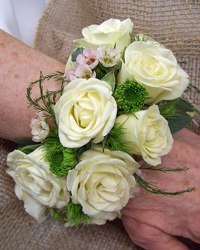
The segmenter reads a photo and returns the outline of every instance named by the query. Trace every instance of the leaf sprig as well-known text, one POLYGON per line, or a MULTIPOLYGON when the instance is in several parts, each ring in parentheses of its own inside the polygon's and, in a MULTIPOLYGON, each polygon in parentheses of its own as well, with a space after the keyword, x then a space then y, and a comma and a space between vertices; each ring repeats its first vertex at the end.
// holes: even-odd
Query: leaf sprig
POLYGON ((195 189, 194 187, 181 190, 173 192, 163 190, 157 187, 154 183, 145 181, 142 177, 135 173, 134 172, 134 176, 137 183, 139 187, 143 188, 146 192, 155 194, 170 195, 178 195, 189 192, 194 191, 195 189))
POLYGON ((159 167, 155 167, 151 166, 149 167, 140 167, 140 169, 155 171, 166 172, 180 172, 188 170, 189 169, 185 167, 183 168, 173 168, 159 167))
POLYGON ((65 80, 64 73, 59 71, 56 71, 58 72, 48 75, 43 75, 42 71, 41 73, 40 71, 40 76, 38 80, 31 82, 27 89, 26 96, 29 104, 39 111, 43 111, 47 113, 51 118, 52 116, 53 121, 56 122, 55 114, 53 108, 53 107, 56 103, 57 99, 62 95, 64 87, 65 80), (61 82, 61 86, 59 90, 53 90, 53 91, 46 89, 44 89, 44 86, 45 82, 51 80, 49 79, 54 79, 55 81, 59 81, 61 82), (36 85, 40 86, 39 87, 39 96, 37 97, 33 97, 33 89, 36 85))

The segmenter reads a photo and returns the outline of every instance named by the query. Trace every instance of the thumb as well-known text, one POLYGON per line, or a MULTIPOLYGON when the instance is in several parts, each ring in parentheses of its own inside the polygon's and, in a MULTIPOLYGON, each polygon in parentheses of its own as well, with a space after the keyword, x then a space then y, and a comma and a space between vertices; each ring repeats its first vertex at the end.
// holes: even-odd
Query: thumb
POLYGON ((146 250, 167 250, 171 249, 176 250, 188 250, 188 248, 174 237, 164 232, 159 229, 144 223, 138 221, 130 217, 123 215, 122 217, 122 221, 125 228, 130 238, 133 242, 146 250))

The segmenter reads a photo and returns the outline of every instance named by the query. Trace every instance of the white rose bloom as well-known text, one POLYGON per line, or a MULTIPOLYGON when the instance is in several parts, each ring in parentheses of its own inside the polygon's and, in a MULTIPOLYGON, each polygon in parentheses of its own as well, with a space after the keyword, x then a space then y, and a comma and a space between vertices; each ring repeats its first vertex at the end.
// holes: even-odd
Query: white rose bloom
POLYGON ((156 103, 162 100, 170 100, 175 99, 181 96, 189 83, 189 77, 187 73, 177 64, 177 61, 171 50, 167 49, 160 44, 152 40, 145 41, 136 41, 130 44, 125 51, 124 62, 118 76, 118 82, 124 82, 127 78, 134 79, 145 87, 149 94, 150 98, 148 103, 156 103))
POLYGON ((41 142, 48 136, 49 132, 49 125, 45 122, 46 117, 44 113, 44 112, 40 111, 42 112, 37 113, 38 117, 39 118, 33 119, 32 120, 30 126, 31 128, 32 140, 36 142, 41 142))
POLYGON ((50 172, 48 163, 44 162, 43 158, 45 154, 41 146, 34 151, 27 155, 19 150, 15 150, 8 154, 7 161, 8 168, 7 172, 14 180, 16 182, 15 187, 15 192, 18 198, 24 201, 24 205, 26 212, 35 218, 38 222, 42 222, 46 217, 46 208, 51 207, 62 208, 68 204, 69 200, 69 193, 66 189, 66 180, 63 178, 58 178, 50 172))
POLYGON ((55 113, 58 125, 60 142, 64 146, 70 148, 75 148, 83 146, 87 143, 92 139, 95 144, 103 140, 104 136, 108 134, 113 126, 116 118, 117 110, 117 105, 115 100, 112 95, 111 87, 107 82, 92 78, 88 80, 84 79, 78 79, 74 80, 67 85, 64 89, 63 95, 59 99, 54 108, 55 113))
POLYGON ((95 148, 85 152, 81 155, 81 159, 75 169, 69 171, 67 178, 67 188, 71 191, 73 204, 81 204, 84 213, 91 217, 94 224, 104 224, 108 220, 112 220, 120 215, 120 211, 127 203, 130 197, 132 197, 136 183, 133 173, 137 171, 138 167, 138 163, 129 155, 120 151, 111 151, 107 149, 103 150, 102 148, 95 148))
POLYGON ((173 140, 168 124, 167 120, 162 116, 161 116, 157 105, 152 105, 149 109, 137 112, 133 115, 120 115, 116 120, 116 124, 122 124, 122 128, 124 128, 124 138, 129 144, 129 148, 133 154, 137 155, 141 155, 146 162, 151 165, 155 166, 161 163, 161 156, 168 154, 172 147, 173 140))
POLYGON ((131 20, 127 19, 123 21, 121 21, 117 19, 110 19, 106 21, 99 25, 91 25, 87 27, 86 27, 82 30, 82 34, 84 38, 82 39, 74 40, 78 47, 79 46, 92 48, 96 48, 101 46, 105 46, 107 48, 115 48, 118 52, 122 52, 126 46, 127 47, 130 43, 131 39, 130 33, 132 32, 133 24, 131 20))

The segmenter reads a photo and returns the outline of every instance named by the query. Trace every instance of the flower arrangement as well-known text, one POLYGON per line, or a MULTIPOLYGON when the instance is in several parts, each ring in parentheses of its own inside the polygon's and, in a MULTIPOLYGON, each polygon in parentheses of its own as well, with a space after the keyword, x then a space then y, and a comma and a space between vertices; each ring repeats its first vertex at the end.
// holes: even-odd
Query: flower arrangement
POLYGON ((159 171, 186 171, 186 168, 167 169, 159 167, 163 156, 169 153, 173 144, 172 134, 186 126, 191 120, 197 108, 183 96, 188 89, 196 89, 189 82, 189 76, 178 64, 172 51, 145 35, 141 34, 131 37, 133 22, 129 19, 122 21, 115 19, 110 19, 99 25, 91 25, 82 30, 83 38, 75 40, 76 47, 70 56, 66 65, 65 72, 58 72, 45 76, 40 72, 40 78, 28 86, 26 95, 29 103, 38 111, 37 118, 31 120, 32 142, 10 153, 7 158, 8 174, 14 179, 16 196, 23 201, 25 210, 39 222, 44 221, 49 214, 55 219, 65 222, 65 226, 71 226, 85 224, 103 224, 108 220, 112 220, 120 216, 120 211, 141 187, 148 192, 159 194, 174 195, 192 191, 193 187, 171 192, 163 190, 143 179, 140 169, 159 171), (51 79, 56 80, 60 88, 56 91, 45 89, 45 82, 51 79), (40 89, 39 95, 35 97, 32 91, 35 87, 40 89))

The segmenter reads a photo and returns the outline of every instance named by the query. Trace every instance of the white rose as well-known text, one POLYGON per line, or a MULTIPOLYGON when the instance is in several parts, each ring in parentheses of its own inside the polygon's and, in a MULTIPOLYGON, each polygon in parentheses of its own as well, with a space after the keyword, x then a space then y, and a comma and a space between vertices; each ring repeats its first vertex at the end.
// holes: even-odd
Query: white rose
POLYGON ((104 136, 108 134, 113 126, 116 118, 117 109, 117 105, 115 100, 112 95, 111 87, 107 82, 92 78, 88 80, 84 79, 78 79, 74 80, 67 85, 64 89, 63 94, 59 100, 56 104, 54 108, 59 130, 59 136, 61 144, 66 147, 71 148, 75 148, 80 147, 84 145, 93 139, 94 143, 97 143, 103 140, 104 136))
POLYGON ((27 155, 19 150, 15 150, 8 154, 7 161, 8 168, 7 172, 14 180, 16 182, 15 187, 15 192, 18 198, 24 201, 24 205, 26 212, 35 218, 38 222, 42 222, 46 217, 46 207, 51 207, 62 208, 68 204, 69 200, 69 193, 66 189, 66 180, 63 178, 58 178, 50 172, 48 163, 44 162, 43 158, 45 154, 41 146, 34 151, 27 155))
POLYGON ((148 103, 156 103, 162 100, 170 100, 175 99, 181 96, 189 83, 189 77, 187 73, 177 64, 177 61, 171 50, 167 49, 160 44, 151 40, 145 41, 136 41, 130 44, 125 51, 124 62, 118 76, 118 82, 124 82, 127 78, 134 79, 140 83, 145 87, 149 94, 150 98, 148 103))
POLYGON ((149 109, 137 112, 133 115, 120 115, 116 120, 116 124, 122 124, 122 128, 124 128, 124 138, 129 144, 129 148, 133 154, 137 155, 141 155, 146 162, 151 165, 155 166, 161 163, 161 156, 168 154, 172 147, 173 139, 169 128, 168 123, 163 116, 161 116, 157 105, 152 105, 149 109))
POLYGON ((104 224, 108 220, 114 220, 120 213, 119 211, 126 205, 130 197, 132 197, 136 182, 133 174, 139 167, 137 162, 128 154, 118 151, 111 151, 107 149, 103 150, 102 148, 95 148, 95 149, 86 151, 81 155, 81 159, 79 163, 74 169, 69 171, 67 178, 67 188, 72 192, 72 201, 76 204, 81 204, 84 213, 88 215, 92 218, 92 222, 96 224, 104 224))
POLYGON ((81 39, 75 40, 77 46, 96 48, 101 46, 105 46, 107 48, 116 48, 117 51, 122 52, 126 46, 127 47, 130 43, 131 39, 130 33, 132 32, 133 24, 131 20, 127 19, 123 21, 121 21, 117 19, 110 19, 106 21, 99 25, 91 25, 83 29, 82 32, 84 39, 81 39))

